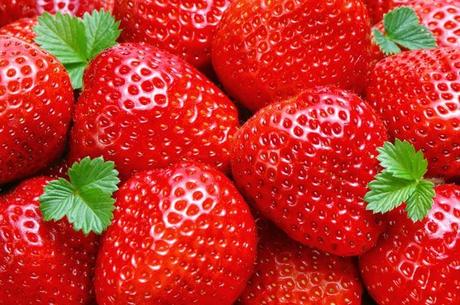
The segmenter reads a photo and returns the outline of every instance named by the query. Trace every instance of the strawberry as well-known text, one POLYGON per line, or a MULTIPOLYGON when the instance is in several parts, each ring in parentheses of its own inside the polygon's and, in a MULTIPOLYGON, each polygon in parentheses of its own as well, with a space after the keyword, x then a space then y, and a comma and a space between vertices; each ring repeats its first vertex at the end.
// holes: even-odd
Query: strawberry
POLYGON ((459 210, 460 200, 460 185, 440 185, 435 187, 433 182, 424 178, 428 170, 428 162, 421 151, 417 151, 409 142, 396 139, 394 144, 388 142, 380 148, 378 157, 383 169, 368 186, 370 190, 364 198, 368 203, 367 208, 377 213, 388 213, 384 216, 388 223, 388 227, 376 247, 360 257, 360 266, 364 281, 371 295, 379 305, 443 305, 460 303, 460 286, 457 280, 460 275, 458 264, 460 260, 460 214, 459 210))
POLYGON ((45 222, 40 211, 38 198, 43 194, 44 187, 51 180, 45 176, 24 181, 10 192, 0 195, 0 260, 0 305, 31 305, 54 304, 77 305, 87 304, 91 296, 92 289, 91 278, 96 257, 97 243, 96 235, 92 234, 86 236, 79 232, 75 232, 70 224, 65 219, 58 222, 45 222))
POLYGON ((460 186, 452 185, 441 185, 436 188, 435 204, 424 221, 414 223, 408 218, 403 209, 399 209, 386 216, 391 219, 389 228, 376 247, 359 258, 364 281, 370 293, 379 305, 423 305, 428 304, 437 305, 460 304, 460 286, 457 280, 460 276, 460 271, 457 267, 457 263, 460 259, 460 216, 458 207, 460 206, 460 186))
POLYGON ((38 35, 36 41, 43 47, 63 61, 72 77, 72 83, 75 89, 83 88, 76 107, 70 142, 69 160, 73 162, 87 156, 95 157, 102 156, 115 162, 124 180, 135 172, 169 165, 179 160, 195 160, 211 164, 224 171, 229 170, 230 144, 234 133, 239 125, 237 108, 216 86, 190 65, 176 56, 145 43, 124 43, 114 46, 120 32, 117 22, 108 13, 97 12, 92 15, 85 15, 82 20, 62 14, 54 16, 47 14, 39 18, 40 25, 35 29, 38 35), (70 31, 85 43, 65 39, 70 31))
POLYGON ((363 89, 363 83, 371 54, 370 23, 365 6, 361 0, 334 0, 328 1, 306 0, 282 0, 276 1, 254 0, 240 0, 232 3, 224 16, 213 41, 212 58, 214 67, 220 80, 228 93, 252 111, 257 110, 270 103, 292 97, 309 87, 332 84, 359 92, 363 89))
POLYGON ((418 149, 422 149, 429 161, 429 175, 450 178, 459 177, 460 169, 460 143, 457 136, 460 131, 460 120, 458 114, 460 107, 459 97, 460 87, 459 83, 460 73, 460 50, 456 48, 439 48, 431 50, 418 50, 402 53, 388 57, 378 63, 371 75, 369 87, 367 89, 367 99, 380 115, 387 127, 391 138, 397 138, 411 142, 418 149))
POLYGON ((0 184, 11 182, 31 175, 44 168, 57 158, 63 150, 70 121, 73 102, 73 92, 70 84, 70 80, 63 66, 51 55, 34 45, 12 37, 0 36, 0 47, 2 74, 0 81, 0 184))
POLYGON ((82 16, 86 12, 91 12, 94 10, 103 9, 107 11, 112 11, 114 4, 114 0, 20 0, 22 1, 14 0, 2 0, 0 3, 0 26, 8 24, 21 18, 37 16, 45 12, 49 12, 53 14, 60 12, 72 14, 78 16, 82 16))
POLYGON ((232 170, 235 181, 243 193, 263 215, 271 220, 281 228, 292 238, 306 245, 341 256, 359 255, 374 246, 381 230, 376 218, 366 210, 363 198, 367 190, 366 185, 379 169, 377 160, 375 160, 376 148, 382 145, 386 137, 386 132, 382 124, 369 106, 357 96, 339 89, 325 87, 308 90, 292 99, 272 104, 261 110, 247 122, 243 126, 237 133, 232 158, 232 170))
POLYGON ((254 274, 240 300, 239 305, 313 305, 361 305, 362 288, 357 269, 354 262, 351 258, 340 258, 303 246, 291 240, 278 231, 269 227, 261 232, 262 236, 258 248, 258 256, 254 274))
POLYGON ((181 162, 165 169, 159 169, 138 173, 124 183, 116 195, 116 209, 113 222, 104 236, 98 258, 95 283, 98 305, 153 304, 170 304, 231 305, 242 291, 253 269, 256 239, 254 221, 246 204, 233 185, 224 175, 208 166, 187 162, 181 162))
POLYGON ((38 24, 38 17, 33 17, 31 18, 23 18, 15 21, 0 28, 0 35, 12 36, 23 40, 30 43, 34 43, 34 40, 36 36, 34 31, 34 27, 38 24))
POLYGON ((225 171, 229 166, 230 152, 230 141, 238 126, 238 115, 235 107, 222 92, 195 69, 177 57, 146 44, 133 44, 125 43, 104 52, 92 62, 85 74, 85 87, 78 101, 70 143, 70 159, 75 160, 85 156, 103 156, 107 159, 115 161, 122 177, 126 178, 136 171, 157 167, 163 167, 177 160, 188 159, 199 160, 213 165, 225 171))
POLYGON ((121 27, 123 28, 122 41, 129 42, 145 42, 175 54, 181 57, 199 69, 207 71, 211 66, 211 42, 224 13, 232 0, 202 0, 180 1, 128 0, 117 0, 114 12, 115 17, 121 21, 121 27))

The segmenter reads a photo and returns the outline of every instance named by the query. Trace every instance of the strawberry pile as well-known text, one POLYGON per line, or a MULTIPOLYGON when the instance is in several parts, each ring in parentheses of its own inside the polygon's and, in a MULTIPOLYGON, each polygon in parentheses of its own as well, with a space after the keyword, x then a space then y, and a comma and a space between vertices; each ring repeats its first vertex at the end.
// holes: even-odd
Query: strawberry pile
POLYGON ((0 0, 0 305, 460 305, 460 0, 153 0, 0 0))

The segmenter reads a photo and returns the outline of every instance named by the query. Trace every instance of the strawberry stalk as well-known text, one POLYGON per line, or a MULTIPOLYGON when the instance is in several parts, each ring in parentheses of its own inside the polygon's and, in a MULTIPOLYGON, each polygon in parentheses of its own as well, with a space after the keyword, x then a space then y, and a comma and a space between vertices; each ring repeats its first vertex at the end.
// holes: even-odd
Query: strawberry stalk
POLYGON ((385 213, 395 209, 405 203, 405 208, 410 219, 416 222, 424 219, 432 207, 435 195, 434 184, 433 182, 424 178, 428 168, 428 163, 421 151, 416 151, 413 145, 408 142, 396 139, 395 143, 386 142, 383 147, 378 149, 379 155, 377 157, 383 169, 368 185, 369 191, 365 197, 365 201, 368 203, 367 208, 375 213, 385 213))

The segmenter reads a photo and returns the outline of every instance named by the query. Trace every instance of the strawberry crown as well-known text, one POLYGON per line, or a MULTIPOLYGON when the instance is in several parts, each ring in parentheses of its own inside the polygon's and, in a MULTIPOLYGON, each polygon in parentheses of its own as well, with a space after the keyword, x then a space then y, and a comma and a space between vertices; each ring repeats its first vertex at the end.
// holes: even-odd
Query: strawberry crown
POLYGON ((404 49, 411 50, 436 48, 436 41, 432 33, 428 28, 421 24, 414 10, 409 7, 399 7, 384 15, 383 26, 384 24, 384 34, 376 28, 372 30, 374 41, 385 55, 391 55, 399 53, 404 49))
POLYGON ((417 221, 423 220, 431 209, 435 195, 434 187, 434 183, 424 178, 428 168, 428 163, 421 151, 416 151, 413 145, 408 142, 396 139, 395 143, 386 142, 383 147, 378 149, 379 154, 377 158, 380 162, 383 169, 368 185, 369 190, 364 199, 368 203, 367 209, 376 213, 386 213, 400 206, 405 202, 405 208, 410 219, 417 221))

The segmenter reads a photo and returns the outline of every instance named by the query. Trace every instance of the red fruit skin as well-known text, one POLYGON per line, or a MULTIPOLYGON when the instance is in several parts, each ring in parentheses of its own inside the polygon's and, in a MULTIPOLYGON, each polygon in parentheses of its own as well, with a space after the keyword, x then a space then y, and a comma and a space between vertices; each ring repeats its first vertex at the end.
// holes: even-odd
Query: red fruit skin
POLYGON ((6 25, 0 28, 0 35, 10 36, 18 38, 23 40, 29 43, 33 43, 36 36, 34 31, 34 27, 38 24, 38 17, 33 17, 31 18, 23 18, 6 25))
POLYGON ((358 270, 352 258, 344 258, 338 257, 308 248, 291 240, 287 236, 272 228, 261 232, 262 236, 258 248, 258 256, 254 274, 240 299, 238 305, 332 305, 361 305, 362 288, 358 270))
POLYGON ((39 15, 45 12, 49 12, 53 14, 60 12, 64 14, 69 14, 81 17, 87 12, 91 13, 92 11, 104 9, 103 10, 111 12, 114 6, 114 0, 35 0, 36 2, 37 11, 39 15))
POLYGON ((70 124, 73 101, 73 92, 69 77, 64 67, 51 55, 34 45, 12 37, 0 36, 0 185, 29 176, 46 167, 59 157, 64 147, 68 128, 70 124))
POLYGON ((127 42, 146 42, 181 57, 191 64, 203 71, 211 70, 211 42, 224 13, 233 0, 191 0, 167 1, 145 0, 116 0, 114 15, 121 23, 122 33, 121 40, 127 42))
POLYGON ((370 249, 376 242, 381 230, 380 224, 371 212, 367 211, 363 199, 367 191, 367 185, 379 170, 376 148, 381 147, 386 139, 386 132, 382 124, 369 106, 357 96, 342 90, 324 87, 309 90, 292 99, 273 104, 261 110, 247 122, 236 134, 232 162, 232 172, 237 185, 249 201, 265 216, 286 232, 291 238, 311 247, 342 256, 358 255, 370 249))
POLYGON ((207 166, 186 162, 182 162, 165 169, 160 169, 139 173, 123 184, 116 196, 116 209, 113 222, 104 237, 98 257, 95 283, 98 305, 152 304, 161 305, 187 305, 191 304, 210 305, 232 305, 243 290, 252 272, 255 260, 256 244, 255 224, 248 207, 231 182, 220 172, 207 166))
POLYGON ((146 44, 133 44, 125 43, 104 52, 93 61, 85 74, 84 82, 85 86, 76 107, 70 147, 70 161, 88 156, 95 157, 103 155, 105 159, 114 161, 122 176, 126 178, 136 171, 167 166, 179 160, 197 160, 213 165, 222 170, 228 170, 232 137, 239 125, 236 107, 220 90, 191 66, 175 56, 146 44))
POLYGON ((212 58, 214 67, 222 83, 229 94, 253 112, 264 106, 296 95, 305 89, 319 85, 334 85, 359 92, 363 90, 363 83, 370 58, 370 23, 365 5, 359 0, 334 0, 328 1, 306 0, 283 0, 275 1, 253 0, 233 1, 226 12, 213 41, 212 58))
POLYGON ((438 0, 434 1, 426 0, 411 0, 406 5, 414 8, 421 22, 431 30, 435 37, 439 47, 453 47, 460 48, 460 0, 438 0))
POLYGON ((85 236, 79 232, 75 232, 70 224, 64 220, 57 222, 44 222, 41 215, 38 198, 43 192, 43 188, 51 180, 45 176, 24 181, 12 191, 0 196, 0 305, 35 305, 52 304, 81 305, 88 304, 92 294, 92 277, 97 249, 97 241, 96 236, 92 234, 85 236))
POLYGON ((0 0, 0 26, 8 24, 18 19, 26 17, 32 17, 36 15, 36 0, 0 0))
POLYGON ((53 14, 57 12, 66 13, 81 17, 86 12, 91 12, 95 10, 103 9, 107 11, 113 11, 114 0, 0 0, 0 26, 8 24, 22 18, 38 16, 47 11, 53 14))
POLYGON ((365 0, 365 3, 368 9, 370 18, 371 20, 371 24, 376 24, 382 20, 385 13, 386 13, 398 6, 406 6, 408 2, 412 1, 410 0, 365 0))
POLYGON ((429 168, 428 175, 436 177, 452 178, 459 177, 460 169, 460 144, 458 135, 460 134, 460 48, 439 48, 438 49, 409 51, 388 57, 378 63, 371 74, 370 82, 367 92, 367 99, 379 114, 385 123, 392 140, 397 138, 411 142, 418 150, 422 150, 428 160, 429 168))
POLYGON ((433 207, 426 219, 420 222, 415 223, 408 219, 404 209, 398 209, 387 216, 391 221, 387 231, 376 247, 360 257, 360 265, 363 279, 370 293, 379 305, 451 305, 460 303, 460 270, 457 265, 460 260, 460 233, 459 229, 460 221, 460 186, 454 185, 442 185, 436 187, 436 196, 433 207))

